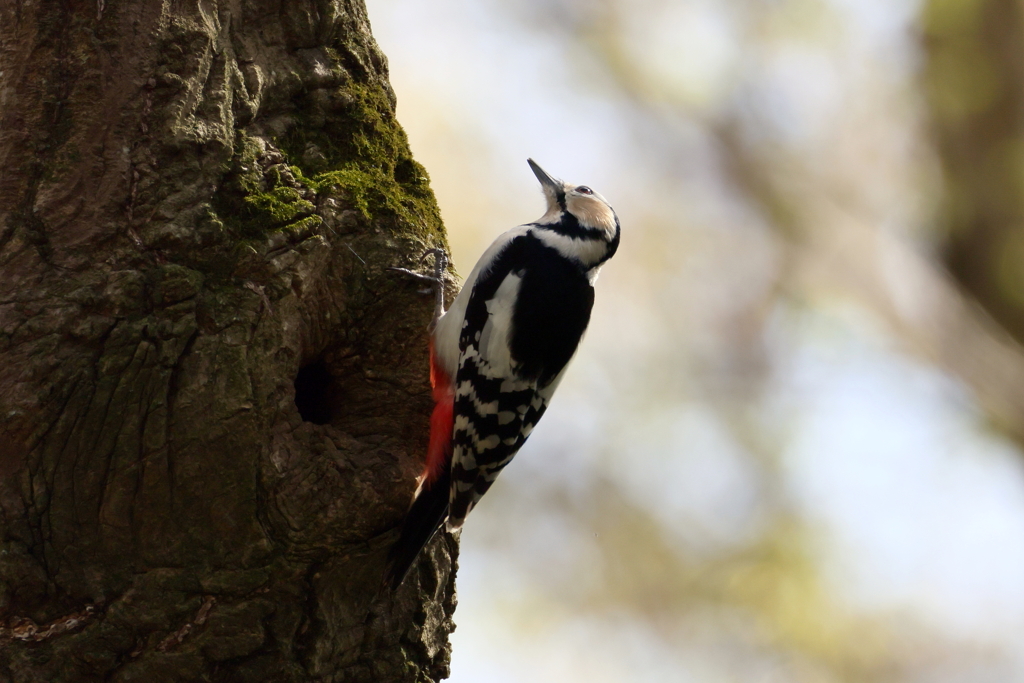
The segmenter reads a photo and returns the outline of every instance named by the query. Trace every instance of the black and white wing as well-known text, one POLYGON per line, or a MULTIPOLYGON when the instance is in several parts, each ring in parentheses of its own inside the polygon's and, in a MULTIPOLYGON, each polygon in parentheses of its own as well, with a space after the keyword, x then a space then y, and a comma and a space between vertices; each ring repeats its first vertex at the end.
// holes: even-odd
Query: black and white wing
POLYGON ((459 528, 470 511, 525 442, 543 414, 586 327, 593 302, 593 290, 584 272, 528 231, 509 241, 487 272, 479 273, 467 304, 459 345, 460 352, 455 388, 452 468, 448 528, 459 528))

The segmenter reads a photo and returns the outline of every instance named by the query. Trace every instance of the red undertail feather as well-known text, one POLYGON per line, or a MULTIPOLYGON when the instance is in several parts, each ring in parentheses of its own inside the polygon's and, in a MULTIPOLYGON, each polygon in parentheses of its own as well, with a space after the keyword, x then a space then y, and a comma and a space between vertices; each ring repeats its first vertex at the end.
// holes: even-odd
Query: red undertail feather
POLYGON ((435 404, 431 418, 431 428, 425 468, 423 475, 423 484, 430 484, 437 480, 443 469, 450 465, 452 449, 454 394, 450 379, 447 374, 441 367, 436 355, 431 340, 430 349, 430 376, 435 404))
POLYGON ((424 473, 421 477, 414 501, 403 523, 400 537, 390 549, 382 583, 392 591, 397 590, 425 544, 430 540, 448 517, 453 423, 454 391, 448 376, 441 367, 431 344, 430 352, 431 368, 431 380, 435 405, 431 419, 431 431, 424 473))

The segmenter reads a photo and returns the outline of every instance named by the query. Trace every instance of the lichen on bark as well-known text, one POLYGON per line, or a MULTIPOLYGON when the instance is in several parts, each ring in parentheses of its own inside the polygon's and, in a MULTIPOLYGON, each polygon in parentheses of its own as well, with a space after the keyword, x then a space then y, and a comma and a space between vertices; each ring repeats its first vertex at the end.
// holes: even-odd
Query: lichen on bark
POLYGON ((377 596, 383 555, 411 492, 430 412, 425 336, 431 302, 385 267, 411 263, 424 247, 444 244, 443 229, 424 169, 413 160, 395 113, 383 55, 373 41, 362 2, 86 3, 45 0, 0 6, 0 183, 0 680, 429 681, 446 676, 454 605, 454 538, 438 538, 397 596, 377 596))

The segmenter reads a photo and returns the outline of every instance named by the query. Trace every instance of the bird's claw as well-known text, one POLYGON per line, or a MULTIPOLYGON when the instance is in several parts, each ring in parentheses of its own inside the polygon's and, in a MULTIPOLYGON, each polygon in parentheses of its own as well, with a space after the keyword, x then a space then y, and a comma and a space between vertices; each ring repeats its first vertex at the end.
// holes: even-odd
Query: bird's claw
POLYGON ((388 267, 387 270, 397 272, 431 284, 431 289, 419 290, 424 294, 433 292, 436 298, 434 314, 429 329, 433 330, 437 322, 444 313, 444 283, 443 276, 448 264, 448 257, 446 251, 441 248, 432 248, 425 251, 421 256, 419 262, 423 263, 430 254, 435 257, 433 275, 426 275, 408 269, 397 267, 388 267))
POLYGON ((448 263, 448 258, 444 249, 438 248, 433 248, 425 251, 420 257, 419 262, 423 263, 429 255, 435 255, 435 260, 434 275, 432 276, 422 274, 405 268, 395 267, 388 267, 387 270, 401 273, 418 279, 435 283, 440 283, 443 279, 443 275, 448 263))

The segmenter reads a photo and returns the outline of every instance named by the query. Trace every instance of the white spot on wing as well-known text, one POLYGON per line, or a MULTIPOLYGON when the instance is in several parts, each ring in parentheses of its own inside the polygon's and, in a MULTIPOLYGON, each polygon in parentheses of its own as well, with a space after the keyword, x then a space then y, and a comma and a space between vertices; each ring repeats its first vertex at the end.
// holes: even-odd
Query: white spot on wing
POLYGON ((500 444, 500 440, 497 434, 490 434, 487 438, 477 441, 477 453, 482 453, 485 451, 494 449, 500 444))
POLYGON ((509 348, 509 335, 512 324, 512 317, 522 279, 522 275, 513 272, 506 276, 491 299, 484 303, 489 314, 480 338, 480 355, 489 365, 495 376, 509 376, 512 372, 512 361, 509 348))
POLYGON ((446 312, 437 323, 433 335, 435 351, 445 372, 454 380, 459 364, 459 336, 465 324, 465 314, 471 294, 483 271, 491 265, 499 252, 512 240, 529 232, 532 228, 527 225, 519 226, 500 235, 482 255, 465 281, 461 290, 446 312))
POLYGON ((463 397, 469 397, 473 403, 477 415, 482 416, 490 415, 498 413, 498 402, 497 400, 486 403, 482 402, 470 382, 463 382, 458 387, 456 391, 456 398, 463 397))

